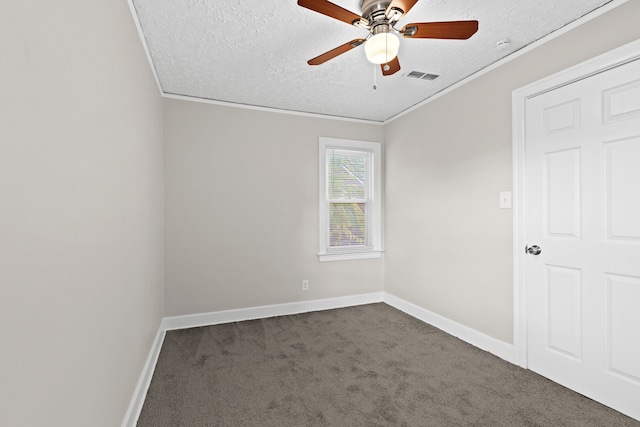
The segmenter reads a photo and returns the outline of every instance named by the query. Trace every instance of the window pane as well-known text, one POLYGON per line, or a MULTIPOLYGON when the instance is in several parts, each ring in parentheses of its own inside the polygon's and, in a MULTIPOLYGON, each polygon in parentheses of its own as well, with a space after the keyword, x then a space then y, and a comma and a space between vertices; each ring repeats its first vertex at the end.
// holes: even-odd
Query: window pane
POLYGON ((366 194, 367 169, 368 154, 363 152, 351 152, 343 150, 328 150, 327 160, 328 174, 328 195, 329 199, 364 199, 366 194))
POLYGON ((330 247, 349 246, 362 246, 366 244, 365 209, 366 203, 330 203, 330 247))

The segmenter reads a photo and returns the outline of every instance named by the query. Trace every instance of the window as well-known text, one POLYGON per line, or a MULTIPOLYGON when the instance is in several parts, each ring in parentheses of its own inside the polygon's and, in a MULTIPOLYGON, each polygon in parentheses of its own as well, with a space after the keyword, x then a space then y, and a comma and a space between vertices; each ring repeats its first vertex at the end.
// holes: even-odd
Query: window
POLYGON ((381 152, 379 143, 325 138, 320 138, 319 150, 320 192, 320 243, 319 258, 320 262, 380 257, 381 249, 381 152))

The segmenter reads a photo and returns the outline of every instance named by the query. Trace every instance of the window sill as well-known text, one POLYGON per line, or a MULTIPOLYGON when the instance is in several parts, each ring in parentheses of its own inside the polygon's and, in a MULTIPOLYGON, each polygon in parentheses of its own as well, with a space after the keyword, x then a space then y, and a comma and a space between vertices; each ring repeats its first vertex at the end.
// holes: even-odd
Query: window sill
POLYGON ((344 261, 351 260, 366 259, 381 258, 382 251, 378 250, 372 251, 353 252, 331 253, 322 253, 318 254, 319 261, 321 262, 344 261))

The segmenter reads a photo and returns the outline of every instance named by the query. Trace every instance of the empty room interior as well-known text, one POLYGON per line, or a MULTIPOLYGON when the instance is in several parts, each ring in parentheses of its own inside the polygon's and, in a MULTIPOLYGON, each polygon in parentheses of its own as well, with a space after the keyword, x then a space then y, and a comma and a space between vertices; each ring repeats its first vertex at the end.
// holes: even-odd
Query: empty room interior
MULTIPOLYGON (((607 388, 612 377, 623 387, 620 407, 595 393, 594 399, 625 414, 626 426, 640 423, 640 350, 638 342, 640 290, 640 174, 634 166, 640 152, 640 85, 636 71, 640 56, 640 0, 542 2, 549 8, 527 5, 534 2, 424 0, 391 2, 411 10, 401 14, 382 8, 352 26, 331 15, 334 3, 360 17, 362 1, 200 1, 98 0, 4 2, 0 8, 1 84, 0 147, 0 426, 135 426, 166 336, 193 328, 376 304, 404 316, 401 325, 431 325, 507 364, 545 375, 547 353, 572 366, 589 363, 590 354, 602 351, 603 383, 578 384, 576 391, 607 388), (323 145, 355 142, 378 147, 367 166, 379 211, 366 217, 365 249, 324 238, 332 219, 323 214, 323 145), (567 133, 564 120, 586 124, 575 108, 582 95, 570 93, 556 102, 544 94, 579 80, 626 71, 631 77, 602 78, 603 96, 592 103, 610 113, 597 113, 602 128, 622 129, 598 149, 569 148, 542 155, 543 179, 530 174, 530 116, 518 111, 518 103, 541 110, 540 127, 554 135, 567 133), (586 192, 573 198, 571 189, 588 190, 592 181, 580 181, 591 155, 604 171, 602 198, 605 248, 614 247, 621 267, 600 266, 608 256, 579 251, 570 263, 556 260, 589 235, 589 212, 600 211, 586 192), (373 38, 380 10, 382 19, 395 22, 400 44, 396 62, 371 63, 364 50, 373 38), (464 40, 418 40, 423 21, 479 22, 464 40), (545 284, 561 284, 540 296, 550 338, 536 354, 536 293, 531 290, 539 270, 545 284), (531 190, 535 181, 545 182, 540 210, 544 238, 529 241, 537 213, 531 190), (592 264, 605 289, 583 305, 553 305, 588 293, 592 264), (604 332, 590 342, 587 321, 593 305, 604 332), (316 66, 306 62, 349 40, 343 52, 316 66), (553 180, 568 184, 556 191, 553 180)), ((341 425, 326 420, 297 425, 341 425)))

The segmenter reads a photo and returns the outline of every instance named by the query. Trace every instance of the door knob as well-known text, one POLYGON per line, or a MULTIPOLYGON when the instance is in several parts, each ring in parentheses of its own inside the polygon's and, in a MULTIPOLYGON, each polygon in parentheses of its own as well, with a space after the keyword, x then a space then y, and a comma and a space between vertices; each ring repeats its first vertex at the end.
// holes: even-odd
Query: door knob
POLYGON ((525 249, 528 254, 536 255, 536 256, 540 254, 541 253, 541 249, 539 246, 535 245, 534 245, 530 247, 526 246, 525 249))

